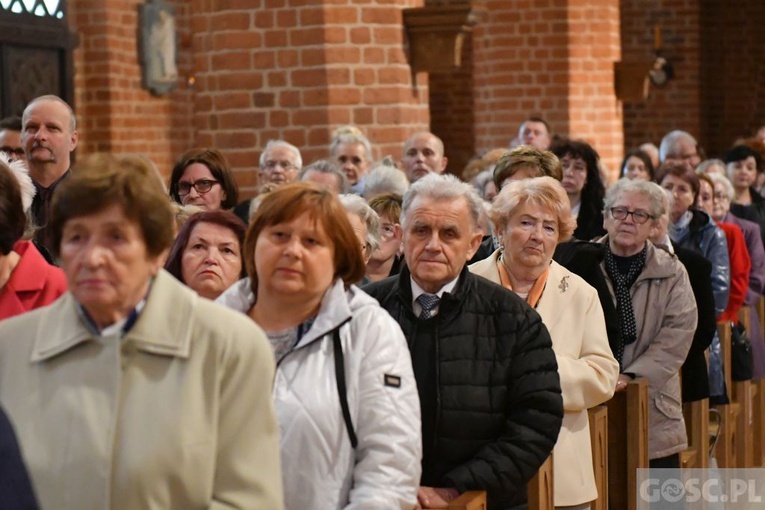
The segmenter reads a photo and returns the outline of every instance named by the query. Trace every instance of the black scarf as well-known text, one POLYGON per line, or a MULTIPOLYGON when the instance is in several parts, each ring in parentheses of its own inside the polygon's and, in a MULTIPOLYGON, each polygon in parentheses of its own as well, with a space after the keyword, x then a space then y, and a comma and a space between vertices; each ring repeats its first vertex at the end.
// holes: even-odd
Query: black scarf
POLYGON ((613 353, 621 366, 625 346, 635 342, 637 338, 636 323, 630 293, 630 289, 644 268, 646 258, 647 244, 640 253, 627 258, 615 256, 607 244, 605 256, 605 265, 607 273, 613 284, 617 305, 617 312, 622 328, 622 333, 613 353))

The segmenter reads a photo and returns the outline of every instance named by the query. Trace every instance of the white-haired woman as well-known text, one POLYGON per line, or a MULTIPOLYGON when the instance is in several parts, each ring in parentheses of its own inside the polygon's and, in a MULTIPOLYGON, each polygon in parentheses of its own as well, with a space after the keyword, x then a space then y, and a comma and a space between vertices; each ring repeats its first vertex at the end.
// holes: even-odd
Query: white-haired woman
POLYGON ((509 181, 494 200, 490 214, 502 246, 488 258, 470 266, 470 270, 515 292, 539 313, 550 334, 558 365, 564 410, 563 424, 554 451, 554 498, 556 507, 589 508, 589 503, 597 498, 591 451, 587 409, 608 400, 614 393, 619 372, 619 365, 610 350, 603 313, 596 290, 578 276, 552 260, 556 245, 571 238, 575 225, 566 191, 552 176, 509 181))
POLYGON ((387 158, 382 162, 374 166, 370 172, 366 176, 363 194, 364 198, 368 201, 377 196, 388 193, 403 196, 409 187, 409 181, 406 175, 391 162, 387 158))
POLYGON ((367 137, 356 126, 344 126, 337 129, 333 134, 330 151, 331 158, 336 161, 346 175, 352 192, 359 195, 363 193, 365 185, 365 177, 373 163, 371 144, 367 137))
MULTIPOLYGON (((340 201, 346 211, 353 230, 360 244, 365 265, 368 263, 372 255, 378 248, 380 244, 380 220, 378 215, 367 203, 364 199, 357 195, 344 194, 339 196, 340 201)), ((360 283, 360 286, 369 282, 365 276, 360 283)))
POLYGON ((648 381, 649 423, 649 462, 651 468, 679 468, 679 452, 687 449, 687 437, 683 415, 679 371, 690 349, 697 324, 697 306, 686 270, 676 257, 653 245, 648 239, 659 226, 659 218, 666 213, 664 191, 656 184, 648 181, 620 179, 606 192, 604 203, 604 225, 608 233, 597 242, 603 244, 604 258, 601 270, 610 283, 609 290, 616 305, 622 329, 618 344, 611 348, 621 367, 616 390, 621 391, 634 377, 645 377, 648 381))
POLYGON ((28 229, 28 215, 35 189, 22 161, 8 162, 6 154, 0 153, 0 319, 8 318, 51 303, 67 290, 65 274, 58 268, 50 265, 32 242, 24 239, 31 236, 32 230, 28 229))

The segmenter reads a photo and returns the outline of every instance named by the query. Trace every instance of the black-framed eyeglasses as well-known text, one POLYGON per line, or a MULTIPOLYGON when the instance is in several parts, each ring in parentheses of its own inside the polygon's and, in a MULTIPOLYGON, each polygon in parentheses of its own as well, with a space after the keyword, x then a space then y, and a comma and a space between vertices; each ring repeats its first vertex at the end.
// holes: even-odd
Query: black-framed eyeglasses
POLYGON ((621 207, 611 207, 609 211, 613 219, 618 220, 625 220, 628 216, 632 215, 633 221, 637 224, 642 224, 652 218, 652 216, 646 212, 641 210, 629 211, 628 209, 621 207))
POLYGON ((203 194, 209 192, 215 184, 219 184, 218 180, 201 179, 192 183, 188 182, 178 182, 176 185, 176 190, 179 196, 185 196, 189 194, 192 187, 200 194, 203 194))

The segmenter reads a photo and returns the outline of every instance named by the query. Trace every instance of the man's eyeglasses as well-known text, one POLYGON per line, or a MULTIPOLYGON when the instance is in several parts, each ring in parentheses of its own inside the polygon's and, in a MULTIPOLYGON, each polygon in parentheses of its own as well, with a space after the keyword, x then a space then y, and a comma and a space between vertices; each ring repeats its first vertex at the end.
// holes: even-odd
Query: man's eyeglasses
POLYGON ((621 207, 611 207, 609 211, 613 219, 618 220, 624 220, 630 215, 632 216, 633 220, 636 224, 643 224, 653 217, 645 211, 638 210, 634 211, 630 211, 625 208, 621 207))
POLYGON ((269 160, 265 162, 263 167, 265 170, 272 171, 278 167, 281 167, 285 172, 297 167, 288 161, 281 161, 269 160))
POLYGON ((198 192, 196 193, 203 194, 209 192, 215 184, 219 184, 217 180, 201 179, 192 183, 188 182, 178 182, 176 185, 176 189, 179 196, 185 196, 189 194, 192 187, 198 192))

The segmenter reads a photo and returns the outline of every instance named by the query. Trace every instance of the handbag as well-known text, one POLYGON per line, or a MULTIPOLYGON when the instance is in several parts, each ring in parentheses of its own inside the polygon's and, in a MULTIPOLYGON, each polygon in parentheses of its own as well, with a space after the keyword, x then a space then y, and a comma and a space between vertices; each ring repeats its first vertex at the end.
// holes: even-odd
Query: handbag
POLYGON ((753 358, 751 342, 742 324, 735 324, 731 323, 731 376, 733 381, 740 381, 751 380, 753 376, 753 358))

